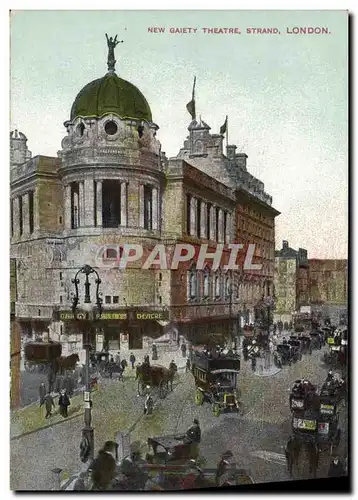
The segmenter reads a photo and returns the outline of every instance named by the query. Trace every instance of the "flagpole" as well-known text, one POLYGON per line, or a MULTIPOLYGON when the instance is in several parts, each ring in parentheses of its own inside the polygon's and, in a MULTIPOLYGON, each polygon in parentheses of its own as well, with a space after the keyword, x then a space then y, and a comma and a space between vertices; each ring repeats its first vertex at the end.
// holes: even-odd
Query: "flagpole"
POLYGON ((227 123, 226 128, 226 146, 228 146, 228 115, 226 118, 226 125, 227 123))

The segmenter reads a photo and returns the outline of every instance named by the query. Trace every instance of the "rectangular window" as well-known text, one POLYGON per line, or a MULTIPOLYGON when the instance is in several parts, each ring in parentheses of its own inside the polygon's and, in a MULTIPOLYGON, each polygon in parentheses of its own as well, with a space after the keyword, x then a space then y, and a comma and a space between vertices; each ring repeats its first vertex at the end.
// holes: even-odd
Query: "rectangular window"
POLYGON ((210 240, 211 224, 211 204, 207 204, 206 211, 206 239, 210 240))
POLYGON ((152 230, 152 227, 152 188, 149 186, 144 186, 144 229, 152 230))
POLYGON ((63 302, 63 297, 61 296, 59 297, 60 301, 60 304, 64 303, 63 302))
POLYGON ((94 198, 93 196, 94 204, 93 208, 94 214, 94 226, 97 227, 97 181, 93 181, 94 183, 94 198))
POLYGON ((111 296, 105 296, 105 303, 107 304, 111 304, 111 296))
POLYGON ((79 184, 77 183, 71 183, 71 229, 75 229, 79 227, 79 184))
POLYGON ((197 237, 200 238, 201 234, 201 204, 202 204, 201 200, 197 200, 196 213, 196 222, 197 220, 196 229, 197 237))
POLYGON ((158 297, 159 305, 163 304, 162 303, 162 297, 160 296, 158 297))
POLYGON ((60 280, 64 279, 63 278, 63 275, 61 271, 59 274, 60 280))
POLYGON ((227 216, 228 216, 227 212, 223 212, 223 238, 225 243, 227 240, 227 216))
POLYGON ((217 206, 215 213, 215 237, 216 241, 219 241, 219 212, 220 210, 217 206))
POLYGON ((20 237, 23 233, 23 207, 22 196, 20 196, 18 197, 19 201, 19 229, 20 237))
POLYGON ((186 199, 186 231, 188 235, 190 235, 191 225, 191 195, 189 194, 187 194, 186 199))
POLYGON ((32 234, 34 230, 34 194, 32 190, 30 193, 29 191, 29 230, 30 234, 32 234))
POLYGON ((11 199, 10 202, 11 221, 11 236, 15 235, 14 234, 14 226, 13 209, 13 199, 11 199))
POLYGON ((113 296, 113 304, 118 304, 119 302, 119 296, 113 296))

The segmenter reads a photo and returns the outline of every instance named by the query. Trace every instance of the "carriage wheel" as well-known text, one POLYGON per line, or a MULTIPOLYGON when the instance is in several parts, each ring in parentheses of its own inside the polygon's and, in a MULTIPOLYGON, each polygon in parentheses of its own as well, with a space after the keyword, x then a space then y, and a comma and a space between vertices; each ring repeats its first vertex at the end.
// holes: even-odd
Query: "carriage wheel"
POLYGON ((160 399, 164 399, 166 397, 168 390, 168 382, 166 382, 163 380, 161 380, 159 384, 159 397, 160 399))
POLYGON ((202 392, 198 389, 197 388, 195 395, 195 403, 197 406, 201 406, 203 404, 204 400, 204 396, 202 392))
POLYGON ((217 417, 220 416, 221 410, 220 405, 217 403, 213 403, 212 409, 213 413, 213 415, 217 417))
POLYGON ((146 392, 146 384, 141 380, 139 380, 138 383, 138 393, 140 396, 144 396, 146 392))

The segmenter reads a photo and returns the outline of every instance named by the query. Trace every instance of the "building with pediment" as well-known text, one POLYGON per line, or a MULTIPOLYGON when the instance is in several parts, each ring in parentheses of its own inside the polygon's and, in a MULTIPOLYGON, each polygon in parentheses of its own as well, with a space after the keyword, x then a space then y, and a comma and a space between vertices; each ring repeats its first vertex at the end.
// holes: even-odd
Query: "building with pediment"
POLYGON ((245 153, 236 154, 236 146, 227 145, 224 155, 223 134, 210 134, 210 127, 202 120, 193 119, 188 128, 189 134, 177 156, 167 159, 156 136, 159 126, 154 122, 149 104, 139 89, 116 74, 113 60, 108 59, 108 73, 86 85, 77 95, 70 111, 70 118, 64 124, 66 132, 57 157, 32 156, 24 134, 16 130, 10 133, 11 185, 11 257, 16 259, 17 293, 15 316, 23 335, 40 335, 62 341, 68 352, 81 350, 82 336, 71 315, 72 278, 85 263, 95 267, 100 275, 104 310, 97 327, 96 350, 105 347, 114 352, 147 348, 155 338, 177 346, 180 338, 204 343, 207 335, 232 335, 236 326, 254 322, 256 308, 262 297, 272 294, 274 251, 274 219, 279 213, 272 206, 272 199, 264 190, 263 183, 247 172, 245 153), (219 270, 211 271, 210 259, 204 270, 197 270, 193 262, 183 264, 176 270, 152 268, 143 270, 140 262, 133 262, 124 269, 118 267, 122 243, 140 244, 148 254, 158 243, 165 243, 169 251, 177 243, 207 244, 209 253, 219 244, 224 245, 224 257, 219 270), (224 273, 222 266, 229 257, 229 243, 257 243, 256 262, 264 264, 261 271, 243 272, 241 260, 238 270, 224 273))

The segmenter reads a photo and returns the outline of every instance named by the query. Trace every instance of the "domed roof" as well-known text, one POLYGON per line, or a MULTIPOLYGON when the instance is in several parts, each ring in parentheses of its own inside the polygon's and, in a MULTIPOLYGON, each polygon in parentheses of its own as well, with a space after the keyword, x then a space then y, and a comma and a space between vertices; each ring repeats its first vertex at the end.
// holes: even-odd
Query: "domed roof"
POLYGON ((109 72, 103 77, 95 80, 87 84, 78 94, 72 106, 70 119, 73 120, 78 116, 85 117, 94 117, 99 118, 106 114, 113 113, 123 119, 136 119, 152 122, 152 114, 148 103, 143 95, 134 85, 119 77, 113 72, 109 72))

